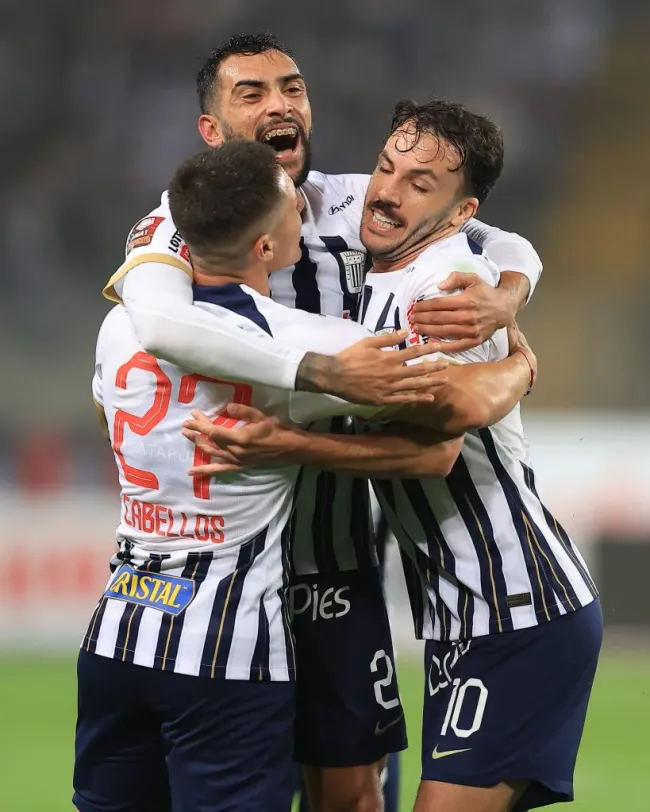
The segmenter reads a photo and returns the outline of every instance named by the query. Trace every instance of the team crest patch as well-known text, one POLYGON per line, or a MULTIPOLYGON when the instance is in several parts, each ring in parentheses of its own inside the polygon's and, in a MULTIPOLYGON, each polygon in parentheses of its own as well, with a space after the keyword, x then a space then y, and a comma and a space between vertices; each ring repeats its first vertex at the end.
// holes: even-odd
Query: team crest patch
POLYGON ((350 293, 356 293, 360 292, 363 281, 365 262, 366 257, 363 252, 352 250, 345 250, 340 252, 340 257, 345 271, 347 288, 350 293))
POLYGON ((175 616, 185 610, 195 596, 195 583, 190 579, 138 570, 128 565, 123 565, 117 575, 105 591, 104 597, 116 599, 142 606, 153 608, 175 616))
POLYGON ((144 218, 134 225, 127 239, 126 252, 127 254, 136 248, 148 245, 152 242, 155 232, 164 219, 164 217, 154 216, 144 218))

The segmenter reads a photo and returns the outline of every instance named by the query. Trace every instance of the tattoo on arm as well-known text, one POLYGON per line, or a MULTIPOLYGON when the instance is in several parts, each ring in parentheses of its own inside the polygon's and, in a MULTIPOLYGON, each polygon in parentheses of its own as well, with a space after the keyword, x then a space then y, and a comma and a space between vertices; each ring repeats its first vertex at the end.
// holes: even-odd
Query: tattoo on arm
POLYGON ((295 382, 295 391, 316 392, 320 393, 331 392, 335 386, 334 382, 341 371, 341 362, 337 357, 311 352, 307 352, 300 363, 298 369, 295 382))

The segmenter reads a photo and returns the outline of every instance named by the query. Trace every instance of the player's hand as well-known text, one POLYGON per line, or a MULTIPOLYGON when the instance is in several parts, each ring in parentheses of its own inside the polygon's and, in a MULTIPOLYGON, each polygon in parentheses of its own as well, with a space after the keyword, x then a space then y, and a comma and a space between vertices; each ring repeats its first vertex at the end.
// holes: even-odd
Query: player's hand
POLYGON ((498 288, 492 287, 477 274, 454 272, 438 285, 441 291, 461 290, 458 294, 428 299, 418 302, 413 309, 412 326, 416 333, 438 339, 449 339, 444 346, 445 353, 461 352, 477 346, 490 338, 497 329, 507 326, 514 320, 516 315, 515 304, 512 298, 498 288))
POLYGON ((340 363, 333 386, 329 391, 345 399, 355 403, 376 405, 425 402, 433 402, 435 390, 446 383, 448 379, 444 372, 449 363, 443 359, 423 363, 407 365, 407 362, 440 351, 440 343, 417 344, 401 350, 387 350, 408 338, 408 331, 402 330, 390 334, 363 339, 335 356, 340 363))
POLYGON ((296 449, 299 431, 282 426, 277 418, 267 416, 257 409, 239 404, 230 403, 227 407, 228 415, 241 421, 241 425, 230 428, 220 425, 215 425, 201 410, 192 410, 192 419, 184 422, 183 435, 214 461, 203 465, 192 467, 188 472, 190 476, 203 475, 211 475, 243 470, 248 467, 268 467, 291 463, 286 456, 296 449))

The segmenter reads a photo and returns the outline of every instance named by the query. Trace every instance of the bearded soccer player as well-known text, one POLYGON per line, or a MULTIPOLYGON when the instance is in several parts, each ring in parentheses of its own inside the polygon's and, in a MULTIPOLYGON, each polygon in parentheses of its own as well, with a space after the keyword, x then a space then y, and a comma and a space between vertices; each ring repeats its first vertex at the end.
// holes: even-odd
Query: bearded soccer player
MULTIPOLYGON (((296 727, 296 757, 305 766, 316 810, 381 809, 378 775, 386 755, 404 748, 406 741, 388 621, 382 595, 371 526, 366 481, 305 468, 296 494, 292 562, 297 658, 300 675, 296 727), (340 618, 326 602, 334 594, 352 608, 340 618)), ((326 175, 310 170, 311 111, 304 79, 291 51, 271 35, 240 35, 214 51, 199 73, 199 132, 210 147, 238 137, 262 141, 276 149, 277 159, 299 188, 302 211, 301 257, 295 264, 273 275, 270 293, 277 302, 313 313, 355 317, 366 263, 366 251, 359 239, 359 228, 368 177, 361 175, 326 175)), ((126 260, 109 283, 107 294, 121 296, 140 342, 148 352, 207 375, 301 390, 323 391, 323 373, 305 353, 278 340, 254 341, 242 330, 233 330, 226 310, 208 313, 192 305, 191 255, 172 220, 165 194, 160 206, 136 224, 128 238, 126 260)), ((465 226, 473 239, 484 244, 503 272, 500 286, 494 290, 476 275, 462 278, 468 289, 454 311, 432 309, 419 315, 422 327, 464 345, 477 341, 509 322, 531 293, 542 268, 532 247, 519 237, 470 221, 465 226)), ((352 400, 358 399, 354 378, 342 376, 329 391, 352 400)), ((397 397, 399 383, 392 379, 377 387, 371 402, 378 403, 397 397)), ((342 432, 346 423, 340 418, 313 428, 342 432)), ((422 306, 437 309, 437 302, 422 306)))
MULTIPOLYGON (((498 418, 488 397, 482 419, 473 431, 466 432, 462 451, 447 479, 374 479, 374 488, 385 516, 400 545, 417 636, 426 640, 422 748, 422 777, 415 812, 518 812, 573 799, 573 773, 602 640, 602 615, 597 591, 580 553, 538 496, 518 407, 498 418)), ((362 241, 373 257, 373 267, 366 276, 361 305, 361 322, 376 333, 409 328, 408 345, 423 340, 413 330, 414 308, 422 300, 447 298, 439 286, 453 269, 479 274, 487 284, 496 285, 500 274, 487 257, 474 255, 460 226, 473 216, 500 176, 504 144, 499 130, 490 120, 457 105, 435 100, 423 106, 403 101, 396 108, 390 133, 368 187, 361 229, 362 241)), ((290 461, 340 471, 356 470, 375 437, 345 438, 283 429, 255 413, 233 413, 254 423, 236 432, 213 431, 201 417, 190 426, 209 435, 226 454, 226 470, 239 471, 242 463, 290 461)), ((501 329, 473 350, 444 354, 464 370, 505 357, 507 337, 501 329)), ((459 379, 452 376, 427 412, 439 416, 431 425, 444 432, 450 429, 446 403, 459 379)), ((197 472, 219 471, 218 464, 197 472)), ((374 427, 380 437, 385 424, 374 427)), ((536 365, 531 362, 531 386, 536 365)))

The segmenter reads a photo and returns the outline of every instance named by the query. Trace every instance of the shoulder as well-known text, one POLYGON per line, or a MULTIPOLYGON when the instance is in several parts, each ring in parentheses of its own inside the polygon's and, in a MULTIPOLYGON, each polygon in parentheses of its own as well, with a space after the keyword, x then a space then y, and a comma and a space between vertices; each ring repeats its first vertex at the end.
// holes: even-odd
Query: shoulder
POLYGON ((107 351, 114 347, 123 337, 129 337, 132 333, 132 327, 125 308, 121 305, 117 305, 110 310, 105 317, 100 327, 97 340, 97 356, 105 355, 107 351))
POLYGON ((103 291, 105 297, 116 302, 121 302, 113 286, 134 267, 145 262, 154 262, 176 266, 189 275, 193 274, 189 249, 176 228, 170 213, 167 192, 164 192, 159 205, 148 214, 135 223, 127 236, 125 248, 125 260, 109 280, 103 291))
POLYGON ((369 179, 369 175, 357 174, 342 174, 334 175, 311 171, 303 187, 303 191, 309 200, 314 196, 322 198, 322 210, 330 215, 343 214, 350 212, 356 212, 358 216, 364 201, 369 179))
POLYGON ((416 280, 426 280, 440 282, 454 271, 462 273, 473 273, 478 275, 490 285, 496 287, 499 282, 500 275, 497 267, 485 254, 477 254, 473 252, 464 234, 457 234, 447 240, 442 244, 434 244, 427 249, 415 260, 408 267, 404 279, 404 285, 410 285, 416 280))

